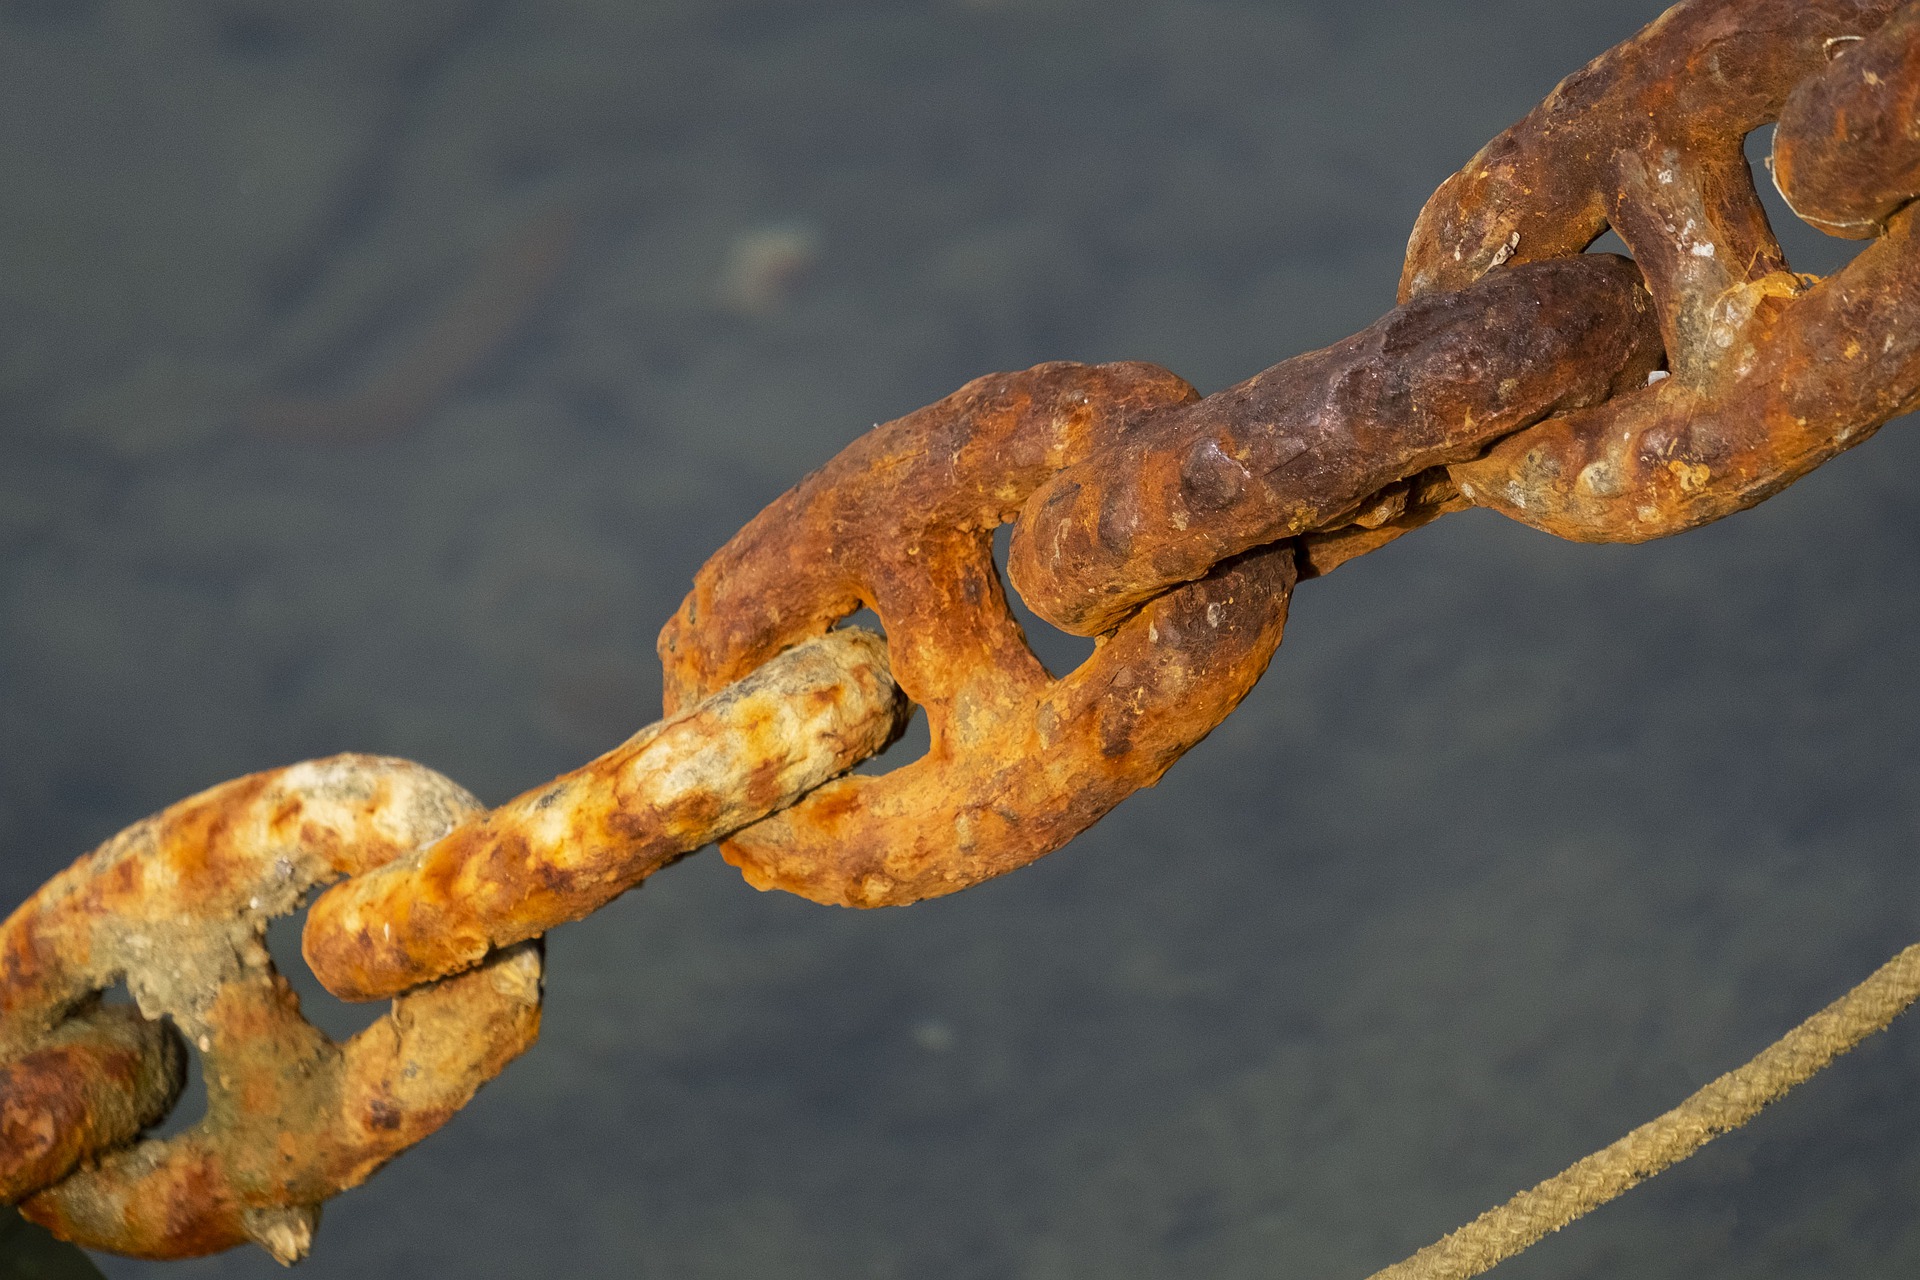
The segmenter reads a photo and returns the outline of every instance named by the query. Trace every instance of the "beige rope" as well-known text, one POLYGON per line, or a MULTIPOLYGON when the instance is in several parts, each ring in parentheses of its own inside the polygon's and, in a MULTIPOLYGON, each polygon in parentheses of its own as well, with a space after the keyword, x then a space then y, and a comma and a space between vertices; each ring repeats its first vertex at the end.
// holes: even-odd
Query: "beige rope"
POLYGON ((1699 1150, 1707 1142, 1746 1123, 1762 1109, 1887 1025, 1920 995, 1920 943, 1899 953, 1848 993, 1802 1023, 1743 1066, 1710 1082, 1675 1108, 1402 1261, 1375 1274, 1370 1280, 1468 1280, 1699 1150))

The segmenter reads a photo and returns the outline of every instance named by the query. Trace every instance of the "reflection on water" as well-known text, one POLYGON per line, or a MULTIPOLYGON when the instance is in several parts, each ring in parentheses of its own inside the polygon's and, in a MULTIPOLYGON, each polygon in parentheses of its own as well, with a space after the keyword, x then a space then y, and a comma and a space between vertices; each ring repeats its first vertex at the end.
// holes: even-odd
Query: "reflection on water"
MULTIPOLYGON (((1056 358, 1151 358, 1211 389, 1361 326, 1390 304, 1404 235, 1428 190, 1566 73, 1655 14, 1658 3, 1004 0, 973 2, 378 0, 0 0, 0 890, 9 905, 95 840, 204 784, 342 748, 413 756, 496 801, 590 757, 651 717, 659 692, 650 644, 700 561, 761 505, 861 430, 987 371, 1056 358)), ((1067 851, 1000 883, 913 909, 859 915, 753 893, 708 855, 553 940, 546 1039, 442 1135, 330 1208, 308 1276, 1053 1277, 1364 1275, 1680 1098, 1918 937, 1916 835, 1914 445, 1898 429, 1759 511, 1665 546, 1581 549, 1482 517, 1457 517, 1302 592, 1282 656, 1248 705, 1167 779, 1067 851)), ((1904 1024, 1752 1128, 1504 1270, 1515 1275, 1909 1275, 1919 1263, 1919 1034, 1904 1024)), ((102 1259, 111 1277, 267 1276, 265 1255, 243 1251, 169 1268, 102 1259)))

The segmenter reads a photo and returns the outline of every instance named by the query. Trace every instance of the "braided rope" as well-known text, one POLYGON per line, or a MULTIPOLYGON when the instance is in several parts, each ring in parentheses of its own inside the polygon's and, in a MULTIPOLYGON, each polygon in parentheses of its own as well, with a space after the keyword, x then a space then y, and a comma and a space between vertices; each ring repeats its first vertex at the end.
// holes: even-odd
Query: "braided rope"
POLYGON ((1742 1066, 1715 1079, 1669 1111, 1400 1262, 1376 1273, 1369 1280, 1466 1280, 1480 1274, 1698 1151, 1712 1140, 1745 1124, 1770 1104, 1882 1029, 1920 996, 1920 943, 1897 954, 1849 992, 1800 1024, 1742 1066))

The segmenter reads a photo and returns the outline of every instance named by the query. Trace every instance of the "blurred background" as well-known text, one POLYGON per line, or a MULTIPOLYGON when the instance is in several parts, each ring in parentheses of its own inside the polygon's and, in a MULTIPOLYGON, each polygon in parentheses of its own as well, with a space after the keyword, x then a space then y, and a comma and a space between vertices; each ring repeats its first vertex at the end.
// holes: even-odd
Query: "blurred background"
MULTIPOLYGON (((1659 0, 645 0, 0 0, 0 911, 113 831, 198 789, 248 771, 348 749, 418 758, 496 803, 612 746, 658 712, 653 638, 702 560, 762 505, 864 430, 987 372, 1052 359, 1151 359, 1212 390, 1364 325, 1391 305, 1406 232, 1430 189, 1573 70, 1656 15, 1659 0)), ((442 1133, 328 1209, 306 1277, 1119 1278, 1365 1276, 1681 1099, 1920 937, 1920 682, 1912 672, 1920 604, 1920 448, 1900 424, 1758 510, 1663 545, 1575 547, 1479 512, 1453 517, 1299 592, 1287 644, 1246 706, 1154 789, 1036 867, 941 902, 861 914, 753 892, 709 852, 551 939, 545 1038, 442 1133)), ((1911 1276, 1920 1266, 1920 1021, 1908 1019, 1741 1133, 1501 1270, 1516 1277, 1911 1276)), ((96 1259, 114 1280, 235 1280, 277 1273, 257 1249, 171 1266, 96 1259)), ((1832 270, 1849 249, 1784 227, 1801 270, 1832 270)), ((379 1012, 314 998, 314 1018, 343 1036, 379 1012)))

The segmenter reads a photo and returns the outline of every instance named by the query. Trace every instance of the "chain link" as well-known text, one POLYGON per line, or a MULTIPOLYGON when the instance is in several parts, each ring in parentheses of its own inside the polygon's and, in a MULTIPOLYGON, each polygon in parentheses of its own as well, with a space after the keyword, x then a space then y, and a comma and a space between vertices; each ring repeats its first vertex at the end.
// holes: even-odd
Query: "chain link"
POLYGON ((1566 538, 1631 542, 1678 532, 1754 504, 1875 431, 1920 396, 1920 256, 1908 204, 1920 190, 1920 8, 1881 0, 1689 0, 1573 77, 1442 186, 1421 214, 1407 253, 1400 308, 1360 334, 1208 397, 1151 364, 1054 365, 986 377, 859 440, 755 518, 708 563, 660 639, 668 717, 590 764, 489 812, 441 775, 405 761, 342 755, 216 786, 126 830, 45 885, 0 927, 0 1199, 76 1242, 144 1257, 188 1257, 252 1239, 287 1263, 308 1250, 321 1204, 439 1126, 538 1035, 541 933, 591 912, 679 856, 715 840, 753 884, 853 906, 895 905, 959 890, 1056 849, 1163 772, 1234 709, 1278 647, 1293 587, 1450 511, 1481 504, 1566 538), (264 948, 265 925, 334 880, 310 911, 302 950, 327 988, 348 999, 395 998, 387 1017, 341 1046, 308 1025, 264 948), (1748 132, 1778 118, 1772 168, 1789 204, 1817 227, 1877 242, 1826 281, 1792 274, 1765 218, 1741 149, 1748 132), (1092 657, 1056 678, 1027 647, 992 559, 995 528, 1015 523, 1008 574, 1035 612, 1064 629, 1101 637, 1092 657), (210 1102, 204 1121, 165 1140, 141 1139, 181 1089, 184 1035, 203 1055, 210 1102), (928 713, 927 756, 882 776, 846 774, 899 735, 912 704, 928 713), (1635 260, 1582 253, 1609 226, 1635 260), (840 624, 864 605, 883 621, 885 640, 840 624), (101 992, 124 979, 138 1008, 102 1003, 101 992))

